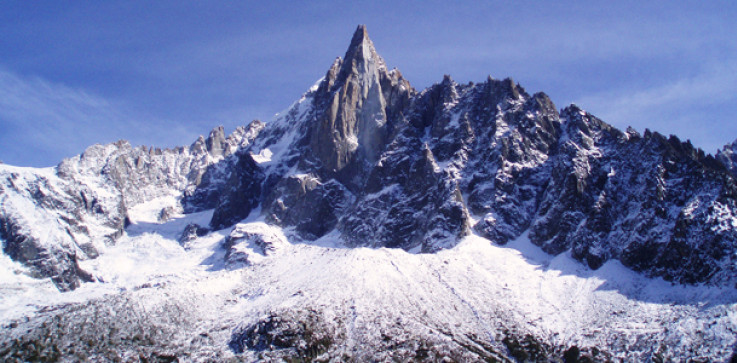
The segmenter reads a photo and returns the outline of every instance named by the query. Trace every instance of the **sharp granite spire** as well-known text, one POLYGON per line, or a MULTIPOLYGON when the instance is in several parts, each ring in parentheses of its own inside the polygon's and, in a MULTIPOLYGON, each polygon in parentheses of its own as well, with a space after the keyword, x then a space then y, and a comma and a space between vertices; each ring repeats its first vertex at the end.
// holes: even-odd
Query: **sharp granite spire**
POLYGON ((349 47, 344 56, 344 65, 341 70, 341 76, 347 77, 350 72, 354 70, 365 74, 370 73, 374 70, 384 73, 387 71, 385 63, 383 59, 377 52, 373 43, 369 37, 365 25, 359 25, 356 30, 353 36, 349 47))
POLYGON ((369 37, 365 26, 361 25, 356 30, 344 58, 335 61, 318 89, 315 101, 316 111, 316 123, 311 129, 310 143, 314 158, 327 173, 352 187, 357 187, 361 182, 362 171, 375 162, 385 146, 390 132, 398 117, 407 106, 414 91, 398 71, 388 71, 384 61, 379 55, 369 37), (352 180, 348 180, 347 174, 353 175, 352 180))

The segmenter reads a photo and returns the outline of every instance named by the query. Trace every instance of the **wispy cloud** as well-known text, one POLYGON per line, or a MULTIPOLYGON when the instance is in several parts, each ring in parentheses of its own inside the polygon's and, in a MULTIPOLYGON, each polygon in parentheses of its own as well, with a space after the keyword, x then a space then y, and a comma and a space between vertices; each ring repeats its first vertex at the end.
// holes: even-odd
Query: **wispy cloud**
POLYGON ((91 144, 109 142, 122 138, 133 139, 134 143, 145 141, 151 133, 172 135, 185 132, 180 128, 168 129, 166 133, 154 122, 148 122, 142 117, 127 109, 124 105, 111 102, 100 96, 32 76, 23 76, 0 67, 0 159, 7 163, 37 166, 48 166, 49 160, 59 161, 63 158, 78 154, 91 144))
POLYGON ((645 89, 635 90, 624 89, 604 92, 582 97, 575 102, 608 122, 620 127, 632 125, 678 135, 683 138, 689 138, 708 151, 712 152, 723 145, 737 138, 737 118, 724 105, 735 101, 737 93, 737 64, 722 64, 706 67, 696 76, 686 77, 664 84, 645 89), (723 108, 723 119, 714 119, 713 110, 723 108), (714 136, 714 130, 721 128, 722 133, 714 136), (713 111, 707 114, 704 110, 713 111))

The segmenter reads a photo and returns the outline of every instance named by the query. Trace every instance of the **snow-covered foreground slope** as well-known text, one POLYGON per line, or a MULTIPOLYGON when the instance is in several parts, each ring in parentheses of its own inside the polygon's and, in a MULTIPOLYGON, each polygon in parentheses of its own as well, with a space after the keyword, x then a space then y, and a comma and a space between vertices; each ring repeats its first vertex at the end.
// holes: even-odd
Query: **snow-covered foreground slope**
POLYGON ((182 245, 176 241, 185 225, 209 220, 212 211, 176 216, 166 223, 156 223, 156 212, 169 202, 164 197, 131 210, 132 224, 118 243, 96 259, 83 262, 83 267, 100 282, 87 283, 73 292, 59 293, 50 281, 24 277, 21 266, 4 257, 0 264, 0 316, 3 333, 0 339, 0 359, 45 357, 70 359, 167 359, 175 356, 182 360, 280 358, 292 356, 333 358, 337 360, 439 359, 445 356, 457 361, 489 359, 560 357, 574 345, 585 354, 601 360, 614 357, 640 361, 654 357, 701 357, 712 360, 729 359, 737 341, 737 292, 731 288, 673 285, 658 279, 648 279, 611 260, 594 272, 565 254, 550 257, 528 241, 525 235, 502 248, 474 235, 464 238, 456 247, 433 254, 412 254, 399 249, 337 248, 322 246, 342 244, 330 234, 315 245, 287 243, 282 230, 255 220, 234 226, 235 233, 269 236, 264 244, 234 239, 225 248, 230 229, 215 232, 182 245))

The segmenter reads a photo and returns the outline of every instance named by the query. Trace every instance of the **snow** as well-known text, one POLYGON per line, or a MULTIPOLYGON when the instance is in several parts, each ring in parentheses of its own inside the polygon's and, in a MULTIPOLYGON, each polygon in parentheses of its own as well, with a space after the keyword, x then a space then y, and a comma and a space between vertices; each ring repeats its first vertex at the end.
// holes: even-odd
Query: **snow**
POLYGON ((56 191, 64 182, 54 174, 54 168, 38 169, 0 165, 0 206, 0 210, 5 215, 13 215, 22 223, 18 223, 23 229, 33 225, 34 229, 23 231, 48 246, 53 246, 61 239, 54 235, 58 232, 58 215, 38 207, 30 196, 35 188, 45 195, 58 193, 56 191))
MULTIPOLYGON (((461 111, 451 112, 451 117, 447 127, 448 128, 454 129, 460 127, 459 120, 461 116, 461 111)), ((457 105, 455 103, 451 105, 453 106, 457 105)))
MULTIPOLYGON (((161 211, 166 208, 171 208, 176 209, 179 205, 179 201, 177 195, 171 195, 169 196, 154 198, 154 199, 146 203, 136 205, 128 209, 129 218, 134 225, 142 222, 153 223, 159 223, 159 216, 161 211)), ((182 216, 180 213, 178 216, 182 216)))
MULTIPOLYGON (((703 348, 708 353, 736 343, 734 336, 721 334, 737 327, 737 295, 734 289, 699 286, 675 286, 660 279, 649 279, 631 271, 614 260, 595 271, 589 270, 566 253, 556 256, 548 255, 530 242, 526 234, 502 247, 476 235, 467 236, 456 247, 433 254, 421 254, 394 249, 336 248, 344 245, 337 230, 312 243, 282 244, 272 253, 258 253, 253 245, 244 246, 259 257, 240 269, 224 269, 222 244, 230 229, 215 232, 192 241, 186 251, 176 240, 187 223, 206 225, 213 211, 176 216, 164 223, 157 223, 155 213, 174 201, 170 198, 161 198, 133 208, 127 234, 97 259, 82 262, 81 267, 99 280, 70 293, 59 293, 48 280, 38 280, 25 276, 23 267, 4 256, 0 259, 0 323, 35 314, 45 307, 114 295, 150 286, 158 286, 160 299, 182 300, 194 294, 219 315, 207 316, 213 326, 224 320, 245 324, 253 322, 271 310, 310 306, 324 308, 327 314, 341 315, 349 305, 354 316, 348 346, 360 344, 359 337, 378 333, 375 321, 381 316, 399 316, 410 322, 421 318, 430 326, 450 326, 486 337, 491 342, 498 340, 501 327, 517 324, 519 329, 544 337, 557 344, 591 346, 626 345, 640 337, 680 342, 671 349, 685 349, 695 342, 694 328, 708 323, 715 334, 714 347, 703 348), (223 293, 229 296, 227 305, 220 306, 223 293)), ((254 216, 233 228, 286 240, 281 229, 264 223, 254 216)), ((636 352, 624 349, 621 358, 637 358, 636 352)))
POLYGON ((254 144, 252 150, 257 152, 251 154, 256 162, 265 168, 273 168, 281 166, 282 159, 292 150, 291 146, 300 138, 300 127, 307 119, 313 105, 313 94, 316 92, 324 77, 315 82, 315 84, 287 109, 274 115, 273 119, 269 122, 268 131, 275 133, 276 139, 274 140, 267 136, 261 140, 268 140, 266 145, 260 144, 254 144))
POLYGON ((270 162, 272 157, 273 153, 269 148, 267 148, 262 150, 257 154, 251 154, 252 157, 256 163, 262 164, 270 162))
POLYGON ((21 317, 31 315, 44 307, 88 300, 105 294, 114 293, 145 284, 160 283, 181 279, 194 279, 200 277, 209 269, 217 269, 222 267, 222 259, 212 258, 223 254, 219 246, 225 236, 225 232, 216 232, 201 238, 191 245, 189 251, 185 251, 176 241, 187 223, 198 223, 206 226, 212 215, 212 210, 185 216, 179 215, 166 223, 158 224, 157 217, 161 207, 175 204, 175 198, 157 198, 156 200, 131 208, 130 215, 133 224, 127 229, 127 233, 113 246, 103 248, 101 256, 95 259, 79 261, 80 267, 94 276, 99 282, 85 284, 77 290, 67 293, 60 293, 50 279, 37 279, 30 277, 27 268, 11 260, 4 254, 0 254, 0 323, 21 317))
POLYGON ((38 168, 32 167, 26 167, 16 166, 5 164, 0 164, 0 173, 11 173, 30 174, 34 174, 46 177, 53 176, 55 175, 55 167, 38 168))
MULTIPOLYGON (((656 342, 666 342, 673 352, 687 352, 696 345, 699 354, 717 358, 737 342, 732 332, 737 331, 737 291, 729 287, 683 286, 644 277, 611 260, 593 272, 566 253, 552 257, 530 242, 526 233, 502 247, 474 234, 463 239, 456 247, 433 254, 393 249, 347 248, 336 229, 314 242, 289 241, 290 231, 266 224, 258 211, 233 228, 213 232, 188 243, 186 249, 177 241, 187 224, 209 225, 213 210, 185 215, 179 213, 177 196, 166 195, 129 207, 130 226, 115 245, 100 247, 101 257, 80 261, 80 266, 97 280, 69 293, 60 293, 49 279, 30 278, 27 268, 0 254, 0 324, 36 316, 51 308, 98 299, 106 299, 154 287, 146 296, 153 301, 169 300, 174 304, 189 304, 192 298, 203 305, 192 306, 193 313, 212 327, 227 326, 223 342, 236 327, 251 324, 272 310, 316 307, 329 316, 350 316, 347 347, 359 347, 366 336, 377 336, 388 317, 404 319, 404 325, 420 324, 418 329, 450 327, 452 331, 486 337, 490 344, 498 344, 500 331, 509 326, 541 337, 554 344, 605 347, 620 353, 620 359, 641 360, 656 342), (248 255, 248 263, 235 268, 226 268, 224 242, 227 236, 238 237, 238 233, 262 234, 273 249, 268 253, 250 240, 236 241, 230 252, 248 255), (160 212, 167 207, 173 211, 169 220, 160 223, 160 212)), ((37 225, 34 233, 49 233, 54 218, 38 214, 38 209, 22 194, 2 193, 2 209, 11 206, 37 225)), ((40 170, 0 165, 0 173, 18 175, 10 179, 20 191, 40 177, 52 181, 42 187, 54 188, 63 183, 51 168, 40 170)), ((257 163, 274 163, 293 139, 289 135, 253 156, 257 163)), ((718 228, 736 228, 731 207, 716 203, 715 210, 720 217, 718 228)), ((364 198, 366 202, 401 191, 396 183, 364 198)), ((684 210, 687 215, 697 208, 697 197, 684 210)), ((438 163, 438 170, 448 169, 450 161, 438 163)), ((291 173, 304 179, 310 175, 291 173)), ((219 349, 230 352, 225 343, 219 349)))

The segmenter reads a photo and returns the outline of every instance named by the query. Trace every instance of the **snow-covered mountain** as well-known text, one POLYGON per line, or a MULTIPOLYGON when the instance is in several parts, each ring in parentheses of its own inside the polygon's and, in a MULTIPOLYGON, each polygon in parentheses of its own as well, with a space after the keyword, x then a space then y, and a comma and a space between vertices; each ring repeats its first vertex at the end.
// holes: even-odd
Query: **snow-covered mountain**
MULTIPOLYGON (((201 137, 188 148, 180 147, 173 150, 140 147, 134 148, 126 141, 105 145, 93 145, 76 158, 65 159, 55 168, 44 169, 22 168, 0 165, 0 237, 3 241, 3 252, 16 261, 26 264, 35 277, 50 277, 60 290, 70 290, 79 286, 80 281, 91 281, 95 278, 78 268, 78 260, 95 258, 124 234, 130 207, 162 197, 191 198, 198 185, 197 196, 203 198, 215 198, 204 192, 219 183, 229 164, 235 159, 230 157, 235 151, 248 145, 263 127, 263 123, 255 121, 246 128, 240 127, 225 139, 222 127, 214 129, 206 140, 201 137)), ((159 214, 162 220, 175 211, 178 205, 173 204, 159 214)))
POLYGON ((215 359, 434 360, 548 361, 552 359, 728 359, 735 350, 737 325, 737 187, 734 174, 734 144, 713 157, 674 136, 614 128, 573 104, 559 111, 545 93, 529 94, 511 79, 459 84, 449 77, 419 93, 379 56, 364 27, 359 25, 343 58, 337 58, 326 74, 295 103, 268 123, 255 121, 226 137, 221 126, 185 149, 134 148, 126 142, 92 146, 77 158, 64 160, 56 168, 36 169, 0 165, 0 235, 3 245, 0 309, 7 334, 0 341, 0 358, 24 360, 46 358, 80 359, 201 360, 215 359))

